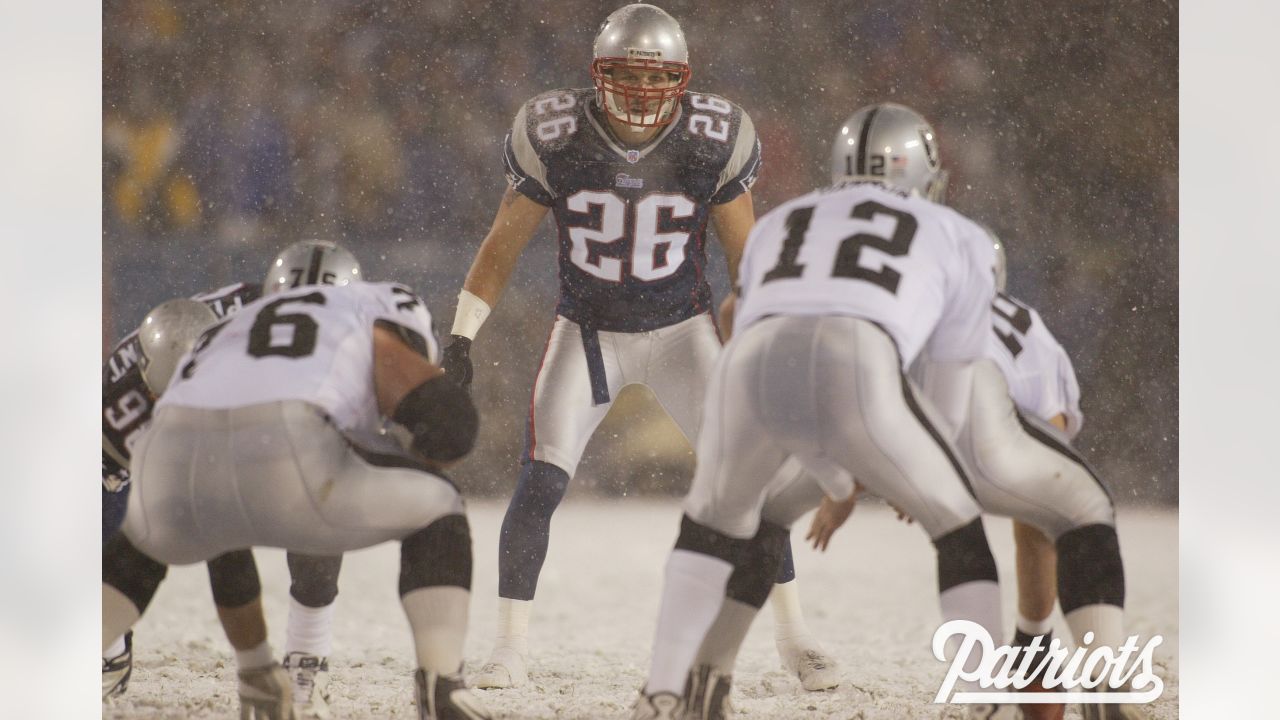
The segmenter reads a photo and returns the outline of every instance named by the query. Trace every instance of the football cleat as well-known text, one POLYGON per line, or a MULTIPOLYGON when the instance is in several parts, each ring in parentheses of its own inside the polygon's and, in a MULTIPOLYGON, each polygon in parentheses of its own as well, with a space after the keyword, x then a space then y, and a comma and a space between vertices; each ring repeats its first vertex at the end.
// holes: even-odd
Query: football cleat
POLYGON ((728 720, 733 717, 733 710, 729 699, 732 680, 731 676, 718 673, 709 665, 704 664, 697 666, 691 671, 686 684, 685 700, 686 708, 685 720, 728 720))
POLYGON ((329 682, 329 668, 327 658, 297 651, 286 654, 283 664, 291 679, 295 714, 298 720, 328 720, 331 716, 328 704, 329 698, 328 686, 329 682))
POLYGON ((798 678, 806 691, 820 691, 833 689, 840 684, 840 675, 837 663, 823 652, 816 644, 779 640, 776 645, 784 669, 798 678))
POLYGON ((685 720, 685 701, 680 697, 670 692, 659 692, 648 695, 642 693, 633 707, 630 720, 685 720))
POLYGON ((476 674, 472 679, 472 685, 477 688, 490 689, 497 689, 521 686, 528 682, 527 664, 523 654, 512 648, 500 646, 494 649, 489 661, 476 674))
POLYGON ((278 662, 261 668, 241 669, 238 673, 238 690, 240 701, 240 720, 296 720, 293 708, 292 684, 288 673, 278 662))
POLYGON ((491 716, 477 697, 469 691, 460 672, 446 675, 419 669, 415 673, 415 695, 417 703, 419 720, 493 720, 491 716))
POLYGON ((102 696, 104 700, 124 694, 131 676, 132 668, 132 631, 128 631, 124 636, 125 650, 115 657, 103 659, 102 678, 102 696))

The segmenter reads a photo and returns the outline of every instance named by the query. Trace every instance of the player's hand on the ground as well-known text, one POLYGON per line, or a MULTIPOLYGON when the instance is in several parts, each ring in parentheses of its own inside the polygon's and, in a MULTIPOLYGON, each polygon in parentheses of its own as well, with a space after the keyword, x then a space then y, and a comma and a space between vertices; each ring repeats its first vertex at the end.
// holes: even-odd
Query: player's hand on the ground
POLYGON ((858 493, 857 488, 848 499, 838 502, 824 496, 821 503, 812 520, 810 528, 805 538, 812 541, 814 548, 821 551, 826 551, 830 540, 835 531, 845 522, 855 507, 858 493))
POLYGON ((277 662, 269 666, 238 671, 240 706, 240 720, 295 720, 293 705, 292 682, 286 670, 277 662))
POLYGON ((465 389, 470 389, 473 377, 473 368, 469 353, 472 340, 461 335, 452 335, 452 342, 444 350, 441 364, 446 373, 446 377, 456 382, 465 389))

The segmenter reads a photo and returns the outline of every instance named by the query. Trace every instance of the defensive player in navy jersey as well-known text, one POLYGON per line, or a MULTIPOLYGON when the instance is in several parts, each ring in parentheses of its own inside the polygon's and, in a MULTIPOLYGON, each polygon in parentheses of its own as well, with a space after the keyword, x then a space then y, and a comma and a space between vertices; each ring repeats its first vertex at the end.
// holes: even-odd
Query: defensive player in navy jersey
MULTIPOLYGON (((150 424, 155 402, 164 391, 176 363, 196 336, 188 334, 196 314, 191 305, 206 307, 208 325, 227 318, 263 295, 263 287, 255 283, 237 283, 184 300, 169 301, 148 314, 142 326, 118 343, 103 366, 103 537, 104 545, 123 523, 130 489, 129 464, 135 444, 150 424)), ((291 678, 297 719, 327 718, 328 657, 332 642, 331 626, 342 556, 313 556, 290 552, 287 557, 291 575, 290 610, 283 666, 291 678)), ((234 647, 238 628, 262 625, 256 567, 251 551, 238 549, 208 562, 214 600, 234 647)), ((310 284, 342 284, 360 278, 360 265, 347 250, 326 241, 303 241, 290 246, 272 261, 267 277, 274 290, 310 284)), ((132 632, 115 640, 103 658, 103 697, 117 696, 125 692, 132 670, 132 632)))
MULTIPOLYGON (((678 22, 654 5, 631 4, 609 15, 595 38, 591 88, 554 90, 534 97, 520 108, 504 144, 504 164, 510 185, 464 283, 443 364, 449 374, 467 386, 471 380, 470 344, 503 290, 523 248, 549 209, 554 215, 559 246, 560 297, 555 320, 534 385, 521 473, 500 533, 498 631, 493 655, 474 680, 477 688, 509 687, 527 681, 527 628, 532 599, 548 547, 550 518, 563 496, 588 440, 625 384, 645 383, 691 442, 695 439, 706 381, 721 346, 712 317, 712 295, 706 277, 708 223, 713 224, 733 279, 754 215, 750 190, 761 167, 760 144, 750 117, 740 107, 717 95, 685 91, 691 74, 686 43, 678 22)), ((789 552, 773 593, 778 647, 785 666, 810 690, 835 687, 839 673, 810 635, 801 615, 789 552)), ((767 597, 735 597, 758 608, 767 597)))

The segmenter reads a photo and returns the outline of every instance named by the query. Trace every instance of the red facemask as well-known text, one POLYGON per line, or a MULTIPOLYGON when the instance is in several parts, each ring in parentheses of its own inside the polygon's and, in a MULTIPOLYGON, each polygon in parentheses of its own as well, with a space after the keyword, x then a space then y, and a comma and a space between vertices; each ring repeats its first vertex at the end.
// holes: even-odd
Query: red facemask
POLYGON ((668 61, 631 59, 616 57, 604 57, 593 60, 591 73, 599 104, 610 114, 622 122, 635 127, 659 127, 669 124, 674 117, 676 105, 686 89, 691 76, 691 69, 687 63, 668 61), (612 71, 623 68, 642 73, 650 73, 656 70, 678 76, 678 81, 669 87, 649 87, 619 83, 612 79, 612 71))

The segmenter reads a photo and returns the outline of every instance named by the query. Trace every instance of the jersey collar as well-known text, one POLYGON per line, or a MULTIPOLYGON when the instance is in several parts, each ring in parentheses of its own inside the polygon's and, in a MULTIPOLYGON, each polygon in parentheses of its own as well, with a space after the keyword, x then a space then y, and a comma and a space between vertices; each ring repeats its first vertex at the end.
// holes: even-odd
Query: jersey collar
POLYGON ((589 123, 603 141, 615 154, 633 164, 644 158, 659 146, 663 140, 675 129, 682 115, 682 103, 677 103, 672 120, 663 130, 645 145, 641 147, 627 147, 618 142, 611 130, 603 124, 597 114, 603 111, 593 102, 585 114, 589 123), (630 159, 638 154, 636 160, 630 159))

